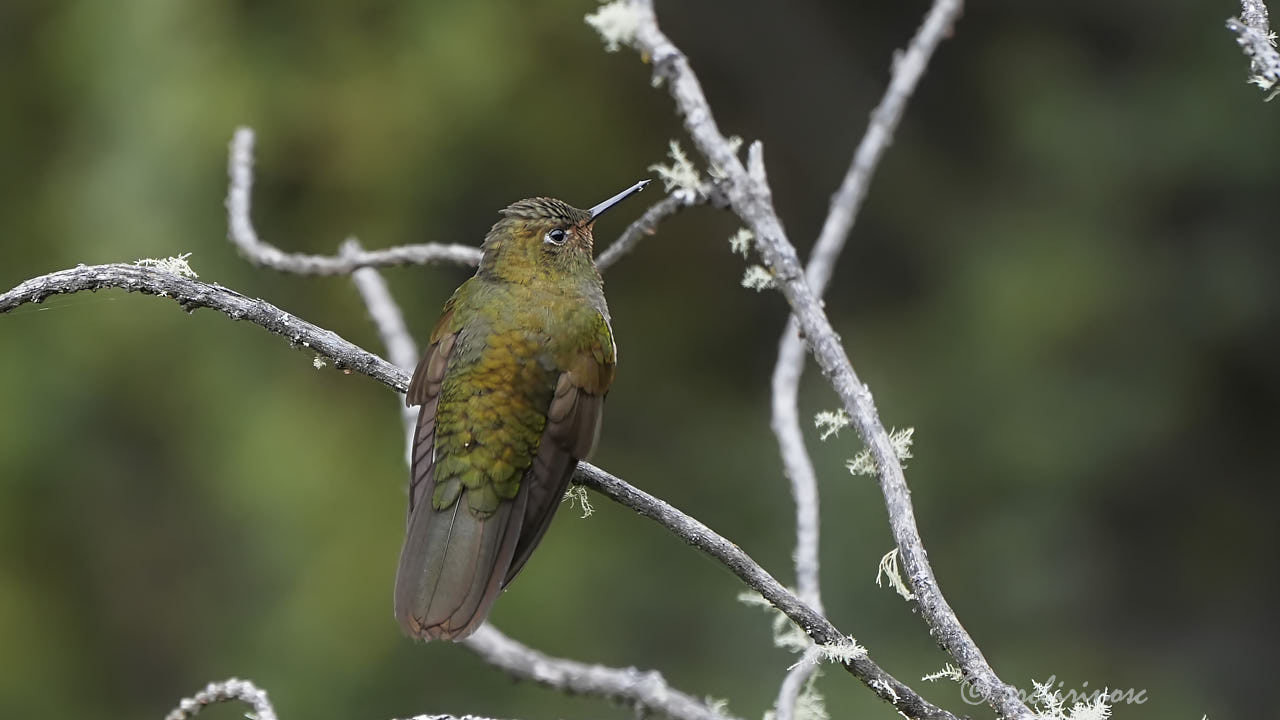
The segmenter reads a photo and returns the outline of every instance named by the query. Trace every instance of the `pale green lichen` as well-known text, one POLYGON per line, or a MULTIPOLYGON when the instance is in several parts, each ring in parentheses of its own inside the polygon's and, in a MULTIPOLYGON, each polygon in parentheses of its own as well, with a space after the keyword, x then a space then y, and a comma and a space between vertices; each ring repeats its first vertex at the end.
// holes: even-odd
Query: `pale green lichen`
POLYGON ((821 411, 815 414, 814 420, 815 426, 819 431, 820 440, 824 441, 833 436, 837 436, 839 431, 850 425, 850 417, 842 408, 834 411, 821 411))
POLYGON ((623 46, 631 43, 640 27, 643 17, 639 8, 624 0, 602 4, 594 13, 586 15, 584 19, 602 38, 607 52, 616 52, 623 46))
POLYGON ((1036 714, 1037 720, 1105 720, 1111 716, 1111 709, 1107 702, 1109 696, 1106 691, 1097 692, 1092 698, 1076 702, 1068 708, 1065 699, 1054 689, 1052 681, 1041 683, 1033 681, 1034 690, 1028 699, 1032 709, 1036 714))
POLYGON ((899 548, 894 548, 883 556, 879 564, 875 580, 878 587, 882 587, 882 576, 888 582, 889 586, 907 601, 913 600, 915 596, 908 588, 900 574, 898 564, 899 548))
POLYGON ((941 670, 922 676, 923 681, 933 682, 945 679, 963 684, 965 680, 962 672, 951 664, 947 662, 941 670))
POLYGON ((867 650, 857 644, 853 638, 848 636, 833 644, 817 644, 784 613, 776 608, 759 594, 752 591, 742 591, 737 597, 740 603, 753 607, 757 607, 770 611, 772 615, 773 641, 775 646, 800 655, 816 647, 818 659, 831 662, 846 663, 865 655, 867 650))
POLYGON ((702 176, 676 140, 671 140, 669 146, 668 156, 672 159, 670 164, 655 163, 647 168, 657 174, 664 186, 665 191, 672 194, 681 193, 695 197, 701 197, 707 189, 707 185, 702 176))
MULTIPOLYGON (((911 450, 913 441, 914 427, 900 430, 894 429, 890 434, 889 440, 899 461, 902 462, 912 457, 911 450)), ((847 462, 847 468, 853 475, 863 475, 874 477, 878 474, 878 467, 869 449, 865 449, 847 462)))
POLYGON ((758 292, 776 287, 776 281, 772 273, 767 269, 760 265, 751 265, 746 268, 741 283, 742 287, 758 292))
POLYGON ((155 268, 168 273, 190 278, 197 278, 198 274, 189 266, 188 258, 193 254, 189 252, 161 259, 153 258, 147 258, 139 259, 134 262, 135 266, 155 268))
POLYGON ((580 508, 581 514, 580 518, 586 518, 593 514, 594 508, 588 497, 586 489, 580 485, 570 485, 561 502, 568 501, 571 507, 576 505, 580 508))

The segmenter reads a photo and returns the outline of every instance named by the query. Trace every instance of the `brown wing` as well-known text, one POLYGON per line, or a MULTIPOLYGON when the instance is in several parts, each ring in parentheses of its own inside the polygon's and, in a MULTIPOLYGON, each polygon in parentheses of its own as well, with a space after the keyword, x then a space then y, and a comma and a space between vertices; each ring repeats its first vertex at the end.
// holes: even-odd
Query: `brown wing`
POLYGON ((415 370, 406 393, 406 403, 408 407, 421 406, 416 427, 411 462, 412 467, 409 490, 409 513, 411 514, 420 497, 429 497, 432 489, 427 489, 434 463, 434 440, 436 413, 440 392, 449 358, 457 338, 458 332, 443 333, 452 318, 451 307, 441 317, 426 353, 415 370), (426 488, 425 496, 421 491, 426 488))
POLYGON ((516 544, 512 563, 503 583, 504 587, 515 578, 545 533, 562 499, 579 460, 590 455, 598 436, 603 401, 615 374, 615 350, 607 323, 601 318, 602 327, 598 344, 575 356, 569 369, 560 375, 547 415, 547 422, 533 463, 521 482, 521 492, 528 492, 522 531, 516 544))
POLYGON ((460 332, 452 326, 452 299, 432 334, 432 342, 412 377, 406 396, 408 405, 420 405, 412 454, 406 534, 397 571, 394 600, 395 614, 405 633, 415 638, 460 640, 471 634, 483 621, 502 586, 503 571, 510 564, 525 512, 527 492, 521 490, 513 501, 504 503, 493 513, 483 518, 463 507, 467 503, 460 498, 444 509, 434 509, 431 498, 435 491, 435 426, 440 393, 448 365, 460 332))

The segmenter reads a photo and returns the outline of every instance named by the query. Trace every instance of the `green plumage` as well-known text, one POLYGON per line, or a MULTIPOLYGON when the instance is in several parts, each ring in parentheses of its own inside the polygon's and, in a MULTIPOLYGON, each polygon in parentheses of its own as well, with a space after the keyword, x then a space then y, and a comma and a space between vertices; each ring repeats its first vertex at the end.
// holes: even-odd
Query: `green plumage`
POLYGON ((486 237, 479 269, 447 302, 408 390, 407 403, 421 406, 413 450, 407 530, 396 579, 395 612, 405 633, 423 639, 462 639, 482 623, 499 591, 515 577, 546 530, 579 459, 589 454, 597 435, 603 399, 613 379, 616 353, 600 279, 592 259, 593 219, 624 194, 588 212, 555 200, 540 197, 512 204, 486 237))
POLYGON ((450 332, 461 333, 443 383, 436 420, 436 485, 431 504, 442 511, 465 489, 469 509, 477 513, 493 513, 499 500, 514 500, 522 475, 527 471, 546 425, 546 415, 560 371, 569 367, 577 355, 607 345, 611 353, 600 360, 612 366, 612 339, 599 311, 574 296, 547 292, 527 285, 487 280, 476 276, 461 286, 448 306, 453 309, 450 332))

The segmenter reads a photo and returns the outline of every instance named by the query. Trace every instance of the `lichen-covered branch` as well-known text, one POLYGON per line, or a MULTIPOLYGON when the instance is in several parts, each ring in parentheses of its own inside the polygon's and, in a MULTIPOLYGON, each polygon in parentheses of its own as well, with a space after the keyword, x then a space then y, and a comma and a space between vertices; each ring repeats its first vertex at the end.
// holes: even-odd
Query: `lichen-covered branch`
POLYGON ((1237 42, 1243 52, 1250 60, 1251 75, 1248 81, 1273 94, 1267 97, 1272 97, 1280 84, 1280 55, 1275 44, 1275 35, 1269 27, 1269 13, 1265 3, 1260 0, 1241 0, 1242 11, 1239 18, 1229 18, 1226 23, 1227 28, 1237 35, 1237 42))
POLYGON ((303 348, 332 362, 335 368, 361 373, 403 393, 407 387, 408 373, 347 341, 335 333, 294 316, 263 300, 249 297, 228 288, 157 268, 131 264, 108 264, 92 266, 81 266, 33 278, 0 295, 0 315, 27 303, 39 303, 53 295, 114 288, 169 298, 189 313, 201 307, 216 310, 235 320, 247 320, 289 340, 294 347, 303 348))
MULTIPOLYGON (((709 529, 706 525, 659 499, 590 464, 583 463, 574 476, 574 480, 657 522, 683 540, 724 565, 746 584, 789 618, 823 649, 834 654, 852 644, 850 638, 838 629, 824 616, 805 604, 747 555, 741 548, 709 529)), ((861 680, 880 697, 911 718, 944 718, 955 720, 955 716, 931 704, 912 689, 882 669, 864 653, 856 653, 841 663, 849 672, 861 680)))
POLYGON ((403 246, 374 251, 359 250, 334 256, 287 253, 260 239, 250 218, 255 136, 252 128, 242 127, 236 130, 230 145, 228 163, 229 184, 226 205, 228 216, 228 237, 246 259, 255 264, 281 271, 309 275, 330 275, 347 274, 360 267, 386 266, 443 262, 475 266, 480 260, 480 248, 466 245, 433 243, 403 246))
POLYGON ((265 691, 260 689, 250 681, 233 678, 220 682, 211 682, 203 689, 192 696, 181 700, 176 708, 166 715, 165 720, 187 720, 195 716, 208 706, 228 702, 238 702, 249 706, 256 720, 276 720, 275 711, 265 691))
MULTIPOLYGON (((474 266, 479 263, 481 252, 478 246, 437 243, 413 244, 372 251, 350 246, 335 256, 285 252, 261 239, 255 229, 250 216, 252 191, 255 135, 250 127, 236 129, 229 147, 227 208, 228 218, 228 238, 245 258, 254 264, 285 272, 307 275, 333 275, 348 274, 360 268, 445 263, 474 266)), ((679 211, 706 201, 705 197, 666 197, 653 205, 626 229, 599 257, 597 264, 603 272, 645 237, 653 234, 662 220, 679 211)))
MULTIPOLYGON (((947 34, 960 9, 958 3, 936 0, 907 48, 894 62, 886 93, 872 113, 870 124, 858 145, 851 164, 831 202, 820 236, 814 245, 805 273, 814 296, 822 297, 880 160, 890 144, 905 107, 935 50, 947 34)), ((820 594, 818 554, 819 510, 816 474, 804 443, 798 408, 799 383, 803 373, 805 345, 794 319, 789 318, 780 340, 779 352, 772 379, 772 426, 796 505, 796 544, 794 556, 799 597, 820 612, 824 612, 820 594)), ((790 720, 798 693, 815 669, 810 663, 799 663, 790 670, 775 704, 776 720, 790 720)))
MULTIPOLYGON (((686 131, 723 180, 730 206, 754 234, 756 248, 788 303, 820 367, 837 394, 880 469, 879 479, 893 533, 923 618, 942 647, 955 659, 976 691, 1004 718, 1029 718, 1033 716, 1016 691, 998 677, 940 592, 921 541, 903 472, 867 387, 859 379, 839 339, 806 280, 800 261, 773 207, 771 190, 764 172, 763 149, 758 141, 749 148, 746 166, 738 157, 737 146, 721 133, 699 83, 685 56, 659 28, 651 0, 624 0, 633 20, 619 40, 632 46, 652 63, 655 81, 666 84, 686 131)), ((941 19, 954 18, 961 8, 961 0, 946 0, 941 19)))
POLYGON ((737 720, 716 707, 671 687, 657 671, 644 671, 634 668, 616 668, 553 657, 532 649, 507 637, 487 622, 464 641, 465 645, 489 663, 518 678, 530 680, 541 685, 572 694, 581 694, 605 698, 634 709, 641 716, 656 713, 680 720, 737 720))

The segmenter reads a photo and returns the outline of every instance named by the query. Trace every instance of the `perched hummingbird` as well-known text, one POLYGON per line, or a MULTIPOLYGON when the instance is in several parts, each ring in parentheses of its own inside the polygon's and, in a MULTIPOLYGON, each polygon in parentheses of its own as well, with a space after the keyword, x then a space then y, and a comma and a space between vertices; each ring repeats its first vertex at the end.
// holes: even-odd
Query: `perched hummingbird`
POLYGON ((551 198, 525 199, 508 206, 485 238, 478 270, 447 301, 407 390, 407 405, 420 406, 412 452, 407 527, 396 578, 395 615, 405 633, 415 638, 462 640, 484 622, 498 593, 516 576, 547 529, 579 460, 589 455, 598 435, 603 400, 615 375, 616 351, 599 273, 594 263, 592 230, 595 219, 649 182, 645 180, 586 211, 551 198))

